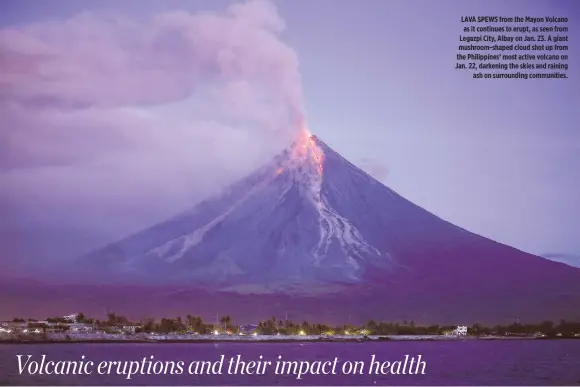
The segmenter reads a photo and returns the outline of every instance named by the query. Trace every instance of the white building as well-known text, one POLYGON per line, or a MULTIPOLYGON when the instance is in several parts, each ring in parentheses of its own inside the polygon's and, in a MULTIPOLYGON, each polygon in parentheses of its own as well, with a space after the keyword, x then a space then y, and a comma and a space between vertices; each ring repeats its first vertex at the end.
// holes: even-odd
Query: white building
POLYGON ((70 332, 87 332, 92 331, 94 330, 92 325, 91 324, 79 323, 70 323, 72 324, 68 324, 70 332))
POLYGON ((467 326, 457 326, 453 332, 454 335, 463 336, 463 335, 467 335, 467 326))
POLYGON ((142 328, 138 325, 126 325, 122 326, 122 331, 126 333, 133 334, 137 332, 135 331, 139 328, 142 328))
POLYGON ((72 314, 67 316, 63 316, 64 319, 72 323, 77 323, 78 313, 74 313, 72 314))

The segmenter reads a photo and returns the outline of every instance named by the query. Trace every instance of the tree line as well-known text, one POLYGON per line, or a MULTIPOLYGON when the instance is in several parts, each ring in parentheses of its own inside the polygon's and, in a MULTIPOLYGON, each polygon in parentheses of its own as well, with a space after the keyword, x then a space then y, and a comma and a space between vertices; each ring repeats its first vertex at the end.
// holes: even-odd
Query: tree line
MULTIPOLYGON (((414 321, 394 322, 387 322, 371 320, 361 325, 348 324, 336 326, 305 321, 300 323, 287 319, 279 319, 273 317, 249 328, 253 332, 263 335, 414 335, 439 335, 452 332, 457 326, 445 325, 417 325, 414 321)), ((162 334, 173 333, 194 333, 201 334, 224 333, 236 334, 242 332, 247 333, 248 327, 234 324, 232 318, 228 315, 223 316, 212 323, 207 322, 198 316, 188 315, 184 317, 169 318, 165 317, 158 320, 151 318, 145 318, 138 322, 132 322, 126 317, 112 312, 107 314, 105 319, 100 320, 88 317, 83 313, 78 313, 76 323, 90 324, 98 330, 109 331, 128 325, 136 326, 136 332, 158 333, 162 334)), ((572 321, 560 320, 558 324, 548 320, 537 324, 515 322, 505 325, 486 326, 478 323, 468 326, 468 334, 478 336, 488 336, 492 335, 503 336, 509 335, 526 336, 540 334, 551 337, 555 336, 572 337, 580 333, 580 321, 572 321)), ((62 317, 46 318, 47 322, 59 325, 65 331, 70 321, 62 317)), ((47 328, 43 324, 33 319, 14 318, 14 322, 28 322, 29 328, 47 328)))

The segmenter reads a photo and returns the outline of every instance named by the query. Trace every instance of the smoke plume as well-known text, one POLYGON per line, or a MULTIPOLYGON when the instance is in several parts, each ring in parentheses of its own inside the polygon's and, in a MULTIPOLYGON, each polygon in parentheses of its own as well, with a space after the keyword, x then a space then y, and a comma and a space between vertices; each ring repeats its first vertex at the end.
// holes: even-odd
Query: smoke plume
POLYGON ((301 84, 296 52, 279 38, 286 25, 270 1, 255 0, 232 5, 222 12, 192 13, 177 11, 153 15, 145 22, 121 14, 84 12, 68 19, 0 29, 0 114, 3 123, 0 133, 0 208, 6 215, 0 223, 0 247, 16 252, 16 244, 34 244, 34 239, 60 229, 69 233, 73 230, 102 235, 102 240, 133 231, 179 211, 253 169, 291 141, 299 129, 303 113, 301 84))

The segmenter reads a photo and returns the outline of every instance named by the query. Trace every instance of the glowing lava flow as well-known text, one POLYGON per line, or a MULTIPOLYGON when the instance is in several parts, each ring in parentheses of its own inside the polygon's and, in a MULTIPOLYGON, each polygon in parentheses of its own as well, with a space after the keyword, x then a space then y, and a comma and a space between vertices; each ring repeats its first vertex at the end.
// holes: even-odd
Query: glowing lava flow
POLYGON ((360 274, 359 260, 363 260, 368 256, 377 256, 383 258, 381 252, 366 241, 358 229, 332 207, 322 193, 323 170, 324 154, 315 137, 303 126, 299 136, 291 149, 290 162, 293 167, 295 181, 299 183, 306 197, 312 201, 318 213, 319 233, 319 240, 312 252, 315 265, 321 265, 333 248, 340 248, 346 258, 344 264, 350 278, 356 280, 360 274))
POLYGON ((322 176, 323 170, 324 153, 320 147, 316 144, 315 137, 305 128, 303 128, 292 150, 292 159, 305 161, 313 164, 319 176, 322 176))

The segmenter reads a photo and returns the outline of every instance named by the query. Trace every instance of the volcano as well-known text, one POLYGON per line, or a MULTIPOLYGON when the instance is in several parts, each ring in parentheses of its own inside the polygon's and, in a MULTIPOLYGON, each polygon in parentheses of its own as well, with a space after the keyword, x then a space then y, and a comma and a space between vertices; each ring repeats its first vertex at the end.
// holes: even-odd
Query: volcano
POLYGON ((250 320, 291 312, 298 318, 326 319, 342 322, 355 318, 427 320, 437 322, 564 318, 580 310, 580 270, 525 253, 474 234, 447 222, 410 202, 349 162, 319 139, 304 131, 296 142, 266 165, 222 192, 175 217, 83 257, 80 262, 85 272, 76 275, 82 282, 123 287, 110 302, 118 302, 125 295, 125 303, 119 310, 135 303, 128 295, 132 285, 149 295, 142 304, 149 303, 149 310, 182 313, 193 308, 201 313, 229 313, 250 320))
POLYGON ((378 269, 387 272, 406 269, 404 262, 395 260, 393 247, 380 231, 382 227, 392 228, 390 217, 414 217, 414 224, 421 225, 424 217, 436 219, 423 211, 413 213, 415 207, 347 161, 315 137, 304 131, 299 140, 270 163, 215 197, 174 218, 96 252, 84 260, 96 265, 89 272, 105 269, 108 278, 136 279, 140 282, 194 283, 207 288, 250 293, 278 292, 293 293, 332 292, 343 285, 358 284, 366 281, 371 270, 378 269))

